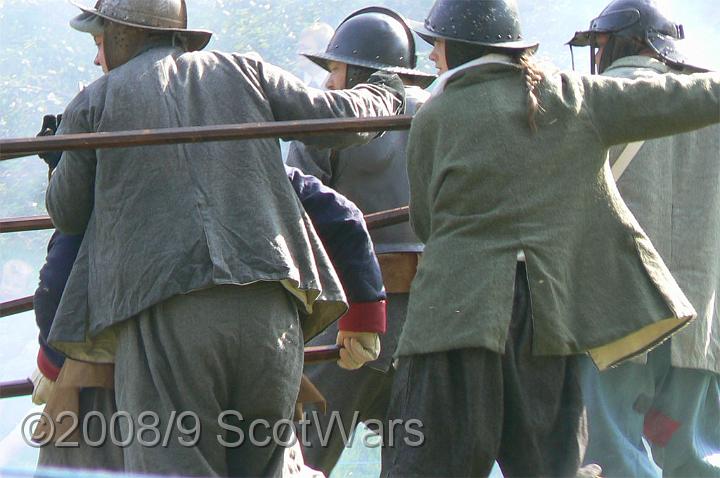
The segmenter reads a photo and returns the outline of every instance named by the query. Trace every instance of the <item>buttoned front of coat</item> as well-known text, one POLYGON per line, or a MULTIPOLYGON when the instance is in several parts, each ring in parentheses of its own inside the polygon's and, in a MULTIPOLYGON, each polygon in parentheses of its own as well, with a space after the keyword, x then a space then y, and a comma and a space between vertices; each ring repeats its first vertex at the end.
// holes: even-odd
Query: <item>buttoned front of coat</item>
MULTIPOLYGON (((703 369, 720 373, 720 320, 718 316, 717 294, 720 290, 720 198, 720 127, 712 126, 701 130, 645 142, 618 182, 618 188, 625 202, 655 246, 683 291, 697 311, 697 320, 671 338, 671 363, 677 367, 703 369)), ((625 78, 652 78, 671 72, 667 65, 650 57, 632 56, 619 59, 604 72, 606 76, 625 78)), ((610 161, 614 163, 624 146, 611 148, 610 161)))
MULTIPOLYGON (((150 146, 65 152, 47 190, 47 208, 58 230, 86 234, 51 331, 50 343, 70 356, 95 361, 112 361, 112 326, 172 296, 222 284, 244 285, 260 281, 279 281, 298 299, 301 312, 311 315, 301 323, 307 339, 318 333, 346 309, 344 294, 323 247, 287 179, 277 139, 150 146)), ((155 46, 108 73, 81 92, 66 109, 59 134, 335 117, 393 115, 400 105, 393 96, 374 86, 361 87, 352 92, 327 92, 307 88, 292 75, 252 57, 214 52, 185 53, 170 46, 155 46)), ((374 132, 311 139, 325 146, 345 146, 372 139, 374 132)), ((197 318, 212 323, 212 316, 197 318)))
POLYGON ((443 92, 426 103, 413 121, 408 148, 408 165, 411 190, 411 218, 415 232, 427 245, 412 288, 408 316, 400 341, 398 356, 481 346, 502 354, 512 310, 513 286, 518 251, 525 251, 533 317, 533 352, 538 355, 566 355, 590 352, 598 367, 606 368, 656 345, 691 321, 695 312, 656 251, 620 197, 605 158, 611 145, 691 130, 719 122, 720 82, 718 75, 666 76, 650 80, 629 81, 546 71, 538 92, 543 111, 537 115, 538 131, 534 134, 528 126, 527 92, 520 68, 491 62, 456 73, 443 92))

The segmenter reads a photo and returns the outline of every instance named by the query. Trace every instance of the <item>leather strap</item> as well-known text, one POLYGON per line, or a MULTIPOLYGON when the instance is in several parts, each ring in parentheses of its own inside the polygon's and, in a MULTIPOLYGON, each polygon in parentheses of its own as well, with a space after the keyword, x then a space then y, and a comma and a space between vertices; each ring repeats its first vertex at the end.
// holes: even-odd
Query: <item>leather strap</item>
POLYGON ((613 176, 616 182, 620 179, 645 142, 641 141, 627 144, 616 161, 612 166, 612 170, 613 176))
POLYGON ((416 273, 421 253, 396 253, 378 254, 378 259, 383 277, 385 288, 387 293, 408 293, 412 282, 416 273))

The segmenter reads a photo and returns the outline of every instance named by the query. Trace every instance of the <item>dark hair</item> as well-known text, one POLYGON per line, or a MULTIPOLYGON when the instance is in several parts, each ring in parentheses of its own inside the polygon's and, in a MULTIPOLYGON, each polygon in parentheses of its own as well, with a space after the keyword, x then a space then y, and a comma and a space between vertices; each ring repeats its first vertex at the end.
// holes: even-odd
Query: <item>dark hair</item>
POLYGON ((606 44, 605 44, 598 68, 598 73, 602 74, 614 62, 619 59, 624 57, 638 55, 644 51, 650 49, 639 38, 635 38, 623 36, 610 35, 606 44))
POLYGON ((517 51, 487 46, 470 44, 456 41, 445 40, 445 55, 448 68, 454 68, 491 53, 509 54, 522 68, 527 92, 528 124, 532 132, 537 132, 536 114, 543 111, 539 100, 539 85, 545 76, 542 71, 533 60, 533 52, 527 49, 517 51))

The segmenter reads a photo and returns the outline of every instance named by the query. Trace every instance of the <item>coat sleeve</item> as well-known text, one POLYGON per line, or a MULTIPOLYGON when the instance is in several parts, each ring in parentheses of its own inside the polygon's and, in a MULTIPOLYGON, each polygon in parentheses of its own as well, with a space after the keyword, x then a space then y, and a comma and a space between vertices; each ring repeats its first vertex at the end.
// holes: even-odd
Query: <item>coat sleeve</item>
POLYGON ((432 179, 435 149, 433 145, 437 135, 438 131, 429 126, 431 111, 427 109, 418 114, 413 121, 409 136, 407 150, 407 166, 410 189, 410 223, 415 233, 422 243, 427 243, 431 230, 431 224, 430 217, 432 201, 430 184, 432 179))
POLYGON ((83 236, 70 236, 55 231, 48 244, 46 261, 40 271, 40 282, 33 299, 35 316, 39 331, 40 348, 38 354, 38 367, 44 375, 55 381, 64 362, 64 355, 50 348, 47 341, 59 303, 79 249, 82 242, 83 236))
MULTIPOLYGON (((404 88, 399 77, 382 72, 374 73, 366 84, 361 84, 350 90, 326 91, 309 87, 293 75, 268 63, 254 59, 237 55, 237 61, 247 63, 249 67, 255 69, 259 81, 259 85, 266 97, 275 119, 280 121, 310 119, 355 118, 389 116, 397 114, 404 109, 404 88)), ((318 147, 333 148, 339 149, 357 144, 367 143, 377 136, 378 132, 362 132, 360 133, 347 133, 317 136, 308 136, 300 138, 304 143, 318 147)))
POLYGON ((698 129, 720 122, 720 74, 715 73, 689 75, 667 74, 656 77, 633 80, 616 78, 582 76, 582 82, 586 107, 602 141, 608 146, 671 135, 698 129))
MULTIPOLYGON (((61 161, 54 171, 50 180, 46 194, 46 206, 49 214, 56 228, 65 234, 76 235, 84 233, 93 207, 94 187, 96 168, 96 161, 95 150, 77 150, 63 152, 61 161)), ((58 130, 58 134, 86 133, 91 131, 87 117, 87 93, 83 90, 70 104, 63 115, 63 120, 58 130)))
POLYGON ((286 166, 286 171, 295 191, 312 222, 337 272, 350 303, 349 312, 340 319, 339 326, 341 330, 384 333, 386 328, 385 303, 386 296, 380 269, 361 211, 351 202, 335 191, 325 186, 315 177, 302 174, 300 170, 286 166))

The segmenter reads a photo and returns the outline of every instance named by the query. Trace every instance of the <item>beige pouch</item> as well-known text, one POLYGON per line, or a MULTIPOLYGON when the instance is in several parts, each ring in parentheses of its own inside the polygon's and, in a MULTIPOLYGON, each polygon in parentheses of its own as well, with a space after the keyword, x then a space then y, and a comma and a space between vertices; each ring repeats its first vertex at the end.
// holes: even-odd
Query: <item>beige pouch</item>
POLYGON ((40 443, 54 443, 61 438, 65 441, 79 441, 80 422, 79 397, 82 388, 97 388, 114 389, 114 365, 76 361, 68 358, 62 368, 44 410, 44 413, 33 433, 33 441, 40 443), (47 437, 52 437, 49 441, 47 437))

